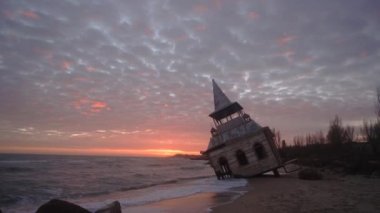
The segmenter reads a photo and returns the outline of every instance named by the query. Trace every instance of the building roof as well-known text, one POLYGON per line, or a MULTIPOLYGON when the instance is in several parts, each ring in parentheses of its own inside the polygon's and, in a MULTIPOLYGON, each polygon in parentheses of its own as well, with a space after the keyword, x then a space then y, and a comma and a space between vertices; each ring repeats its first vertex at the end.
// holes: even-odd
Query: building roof
POLYGON ((213 78, 212 82, 213 86, 214 104, 215 109, 213 113, 212 112, 209 116, 215 119, 219 120, 243 109, 243 108, 239 103, 235 102, 231 102, 229 99, 217 84, 213 78))
POLYGON ((231 104, 231 102, 227 96, 224 93, 221 89, 217 84, 213 78, 212 80, 213 87, 214 103, 215 111, 217 111, 231 104))
POLYGON ((239 103, 235 102, 232 103, 224 107, 219 110, 212 112, 209 116, 217 120, 221 120, 221 119, 226 117, 234 113, 242 110, 243 108, 239 103))

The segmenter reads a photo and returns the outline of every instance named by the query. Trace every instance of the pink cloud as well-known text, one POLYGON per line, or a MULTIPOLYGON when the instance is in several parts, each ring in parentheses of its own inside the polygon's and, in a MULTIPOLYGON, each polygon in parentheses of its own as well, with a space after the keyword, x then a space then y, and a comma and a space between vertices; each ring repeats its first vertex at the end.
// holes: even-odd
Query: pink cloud
POLYGON ((294 36, 295 35, 284 35, 282 36, 277 39, 277 43, 279 46, 283 46, 287 45, 298 37, 294 36))
POLYGON ((26 18, 34 20, 38 20, 40 17, 36 12, 29 10, 25 10, 21 12, 21 15, 26 18))
POLYGON ((60 65, 59 65, 62 70, 66 70, 65 71, 70 69, 72 65, 72 62, 68 60, 64 60, 62 61, 61 61, 60 65))
POLYGON ((104 110, 109 110, 110 108, 106 102, 97 100, 93 100, 86 98, 82 98, 73 102, 72 104, 74 107, 75 108, 80 111, 80 113, 87 115, 91 115, 91 113, 96 113, 100 112, 104 110))
POLYGON ((199 32, 205 31, 207 29, 206 25, 203 24, 199 24, 195 26, 194 29, 199 32))
POLYGON ((258 20, 256 19, 260 18, 260 14, 254 11, 252 11, 248 13, 247 16, 249 19, 254 20, 258 20))
POLYGON ((12 11, 8 10, 4 10, 3 12, 2 10, 2 15, 7 18, 11 19, 14 18, 14 13, 12 11))
POLYGON ((308 63, 314 60, 315 59, 311 56, 306 56, 308 57, 304 57, 302 61, 302 62, 307 63, 308 63))
POLYGON ((106 102, 98 101, 93 101, 91 105, 91 111, 95 112, 99 112, 107 107, 107 103, 106 102))
POLYGON ((85 70, 88 72, 94 72, 97 70, 92 66, 89 65, 85 67, 85 70))
POLYGON ((296 54, 295 51, 294 51, 290 49, 289 49, 285 51, 280 53, 280 57, 281 56, 287 59, 289 63, 290 62, 293 62, 294 56, 296 54))
POLYGON ((193 11, 197 13, 204 13, 208 12, 208 8, 207 5, 203 4, 198 4, 193 7, 193 11))
POLYGON ((91 79, 83 77, 75 77, 77 78, 73 78, 73 80, 84 83, 85 82, 93 82, 91 79))
POLYGON ((218 9, 218 10, 222 8, 222 1, 220 0, 214 0, 212 1, 214 8, 218 9))
POLYGON ((49 59, 50 59, 54 56, 53 55, 52 51, 51 51, 47 49, 38 48, 34 48, 33 51, 37 54, 44 58, 49 59))
POLYGON ((359 56, 361 56, 359 57, 363 59, 368 57, 368 53, 365 49, 364 51, 360 52, 359 56))
POLYGON ((175 41, 180 42, 180 41, 184 41, 188 39, 188 36, 185 34, 182 35, 175 38, 175 41))

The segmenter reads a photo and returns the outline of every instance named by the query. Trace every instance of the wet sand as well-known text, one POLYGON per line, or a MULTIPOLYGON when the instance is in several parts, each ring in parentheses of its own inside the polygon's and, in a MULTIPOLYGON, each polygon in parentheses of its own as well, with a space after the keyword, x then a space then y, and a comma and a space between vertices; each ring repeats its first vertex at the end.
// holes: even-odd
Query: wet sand
POLYGON ((353 212, 376 213, 380 212, 380 178, 370 178, 362 176, 343 176, 330 173, 324 173, 324 180, 299 180, 296 173, 292 174, 293 175, 283 175, 277 178, 272 175, 267 175, 249 179, 247 186, 233 189, 233 191, 220 193, 201 193, 181 198, 165 200, 144 205, 124 207, 123 212, 135 213, 162 212, 162 213, 173 212, 185 213, 200 212, 228 213, 232 212, 269 213, 275 212, 296 213, 320 213, 329 212, 348 213, 353 212))
POLYGON ((224 193, 203 193, 197 194, 190 196, 181 198, 173 199, 157 202, 151 204, 140 206, 135 206, 123 208, 123 212, 134 213, 149 213, 153 212, 160 213, 174 212, 183 213, 192 213, 196 212, 203 213, 212 211, 210 207, 230 202, 232 198, 240 195, 235 192, 226 192, 224 193))
POLYGON ((248 192, 244 195, 231 203, 213 208, 213 212, 217 213, 238 212, 255 212, 259 213, 276 212, 287 212, 291 213, 304 212, 362 212, 371 213, 380 212, 380 178, 369 178, 361 176, 342 176, 331 174, 324 174, 325 179, 313 181, 298 179, 295 174, 291 175, 287 175, 277 178, 270 176, 266 176, 250 179, 247 187, 248 192))

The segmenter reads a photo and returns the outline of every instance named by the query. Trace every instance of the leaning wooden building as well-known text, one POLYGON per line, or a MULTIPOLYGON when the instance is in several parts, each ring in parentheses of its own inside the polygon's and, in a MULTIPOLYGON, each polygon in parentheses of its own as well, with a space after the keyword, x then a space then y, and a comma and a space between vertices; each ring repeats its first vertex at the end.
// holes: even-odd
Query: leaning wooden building
POLYGON ((215 171, 217 178, 234 177, 249 177, 261 174, 272 170, 278 176, 277 168, 282 167, 282 163, 276 146, 273 139, 274 135, 268 127, 262 127, 251 118, 248 114, 243 111, 243 107, 237 102, 231 102, 227 96, 223 92, 213 79, 212 83, 213 87, 214 102, 215 110, 209 116, 213 119, 215 127, 211 128, 211 136, 207 150, 200 152, 210 160, 210 164, 215 171))

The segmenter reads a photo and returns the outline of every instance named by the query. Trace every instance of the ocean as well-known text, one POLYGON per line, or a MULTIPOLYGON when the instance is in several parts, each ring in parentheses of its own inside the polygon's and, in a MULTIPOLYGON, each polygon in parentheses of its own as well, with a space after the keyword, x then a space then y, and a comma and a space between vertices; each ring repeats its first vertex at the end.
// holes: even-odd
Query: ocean
POLYGON ((212 169, 202 160, 192 160, 181 158, 123 157, 77 156, 8 154, 0 154, 0 209, 4 212, 35 212, 40 205, 54 198, 62 199, 74 202, 92 211, 116 200, 120 202, 123 209, 131 208, 138 212, 150 204, 168 200, 187 197, 203 193, 215 193, 234 192, 237 197, 244 192, 235 190, 247 184, 245 179, 217 180, 212 169))

